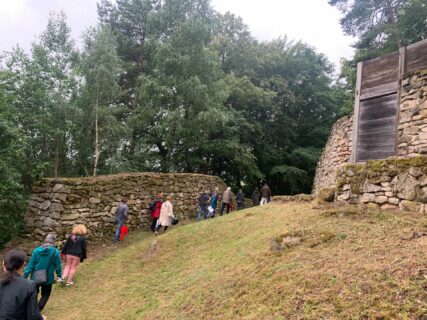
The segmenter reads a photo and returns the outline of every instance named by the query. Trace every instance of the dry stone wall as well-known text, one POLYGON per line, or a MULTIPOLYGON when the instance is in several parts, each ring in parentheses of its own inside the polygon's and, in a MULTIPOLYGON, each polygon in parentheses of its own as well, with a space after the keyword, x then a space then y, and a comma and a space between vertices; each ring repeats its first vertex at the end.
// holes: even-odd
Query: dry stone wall
POLYGON ((337 202, 352 204, 364 204, 385 209, 398 209, 406 211, 419 211, 423 213, 427 213, 427 157, 423 156, 407 159, 394 159, 369 161, 365 164, 353 164, 342 167, 338 170, 336 198, 337 202))
MULTIPOLYGON (((417 72, 407 75, 402 82, 401 95, 397 133, 398 140, 397 155, 389 158, 408 159, 427 155, 427 70, 422 70, 417 72)), ((326 194, 337 187, 337 169, 349 163, 352 149, 352 144, 353 124, 352 117, 346 117, 339 120, 333 127, 329 138, 318 164, 313 186, 313 194, 318 195, 320 191, 326 194)), ((372 196, 365 195, 365 199, 372 199, 372 196)), ((344 193, 344 197, 347 197, 347 193, 344 193)), ((352 201, 347 198, 345 201, 352 201)), ((389 193, 390 191, 380 191, 389 193)), ((398 200, 390 200, 394 202, 398 200)), ((340 175, 343 174, 341 170, 340 175)))
POLYGON ((326 145, 318 162, 313 187, 313 194, 317 194, 318 191, 324 188, 335 188, 336 174, 336 170, 341 166, 348 163, 350 160, 352 145, 352 134, 353 118, 348 116, 340 119, 333 126, 326 145))
POLYGON ((174 213, 180 219, 190 219, 195 216, 197 208, 197 198, 202 190, 213 190, 218 187, 220 191, 225 189, 225 183, 218 177, 196 174, 166 174, 144 173, 131 173, 96 177, 80 178, 43 179, 34 185, 29 203, 29 209, 25 219, 26 231, 41 240, 50 231, 64 237, 69 232, 72 226, 81 223, 85 224, 88 228, 88 236, 94 238, 110 237, 114 228, 115 218, 115 211, 119 202, 123 196, 128 197, 129 211, 128 225, 130 229, 147 228, 151 222, 148 206, 159 192, 173 195, 174 213))
POLYGON ((427 70, 423 70, 409 76, 402 81, 402 86, 398 132, 399 137, 398 152, 398 156, 409 157, 414 157, 420 155, 427 154, 427 70))

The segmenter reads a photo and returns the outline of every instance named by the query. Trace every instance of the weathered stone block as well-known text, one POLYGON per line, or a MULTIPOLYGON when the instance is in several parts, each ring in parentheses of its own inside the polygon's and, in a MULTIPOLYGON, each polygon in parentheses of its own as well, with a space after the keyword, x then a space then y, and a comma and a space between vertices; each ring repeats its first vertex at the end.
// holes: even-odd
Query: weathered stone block
POLYGON ((381 207, 382 210, 398 210, 399 208, 399 206, 398 205, 388 204, 383 204, 381 207))
POLYGON ((375 199, 375 203, 382 204, 384 204, 388 202, 388 197, 386 196, 376 196, 375 199))
POLYGON ((55 184, 53 188, 52 187, 52 192, 55 193, 68 193, 70 188, 67 186, 63 184, 55 184))
POLYGON ((370 193, 363 193, 363 194, 360 201, 363 203, 375 202, 375 195, 370 193))
POLYGON ((372 193, 379 192, 382 190, 381 186, 375 184, 369 183, 365 183, 362 189, 363 193, 364 192, 372 193))
POLYGON ((39 209, 44 210, 48 210, 51 204, 50 200, 46 200, 41 204, 39 205, 39 209))
POLYGON ((93 197, 90 197, 89 199, 89 203, 93 204, 97 204, 101 203, 101 200, 97 198, 93 197))
POLYGON ((51 203, 50 206, 50 212, 60 212, 64 211, 63 205, 59 203, 51 203))
POLYGON ((408 174, 403 174, 398 177, 396 184, 397 193, 397 197, 402 199, 409 200, 411 201, 415 199, 419 186, 419 182, 410 175, 408 174))

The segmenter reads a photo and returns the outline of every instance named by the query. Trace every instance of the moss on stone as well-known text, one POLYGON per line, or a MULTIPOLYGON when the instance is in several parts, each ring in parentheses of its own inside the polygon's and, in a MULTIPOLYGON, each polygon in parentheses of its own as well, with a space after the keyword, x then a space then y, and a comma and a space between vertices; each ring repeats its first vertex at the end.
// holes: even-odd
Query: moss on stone
POLYGON ((427 75, 427 69, 421 69, 423 70, 419 70, 405 74, 405 78, 408 78, 413 76, 416 75, 418 76, 427 75))
POLYGON ((335 188, 321 188, 317 194, 317 199, 322 202, 333 202, 335 195, 335 188))

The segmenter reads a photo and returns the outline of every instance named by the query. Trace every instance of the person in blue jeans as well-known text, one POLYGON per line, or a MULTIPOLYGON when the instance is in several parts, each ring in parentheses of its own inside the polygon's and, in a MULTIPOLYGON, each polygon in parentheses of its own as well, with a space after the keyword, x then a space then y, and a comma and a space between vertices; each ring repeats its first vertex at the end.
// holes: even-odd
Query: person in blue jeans
POLYGON ((202 192, 198 199, 199 204, 198 207, 198 221, 201 221, 202 215, 202 214, 204 215, 204 219, 207 219, 208 212, 207 208, 207 204, 209 200, 209 196, 208 196, 206 191, 204 192, 202 192))
POLYGON ((117 226, 114 238, 114 242, 118 242, 119 240, 121 227, 123 226, 124 222, 127 218, 128 214, 128 211, 127 198, 124 197, 117 208, 116 213, 116 220, 117 226))

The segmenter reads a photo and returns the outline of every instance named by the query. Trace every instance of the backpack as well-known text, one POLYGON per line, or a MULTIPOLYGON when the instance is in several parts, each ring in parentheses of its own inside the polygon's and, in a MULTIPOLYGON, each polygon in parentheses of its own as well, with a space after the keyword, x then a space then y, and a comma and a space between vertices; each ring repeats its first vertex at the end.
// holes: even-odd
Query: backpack
POLYGON ((156 207, 156 201, 149 203, 149 208, 152 213, 155 209, 156 207))

